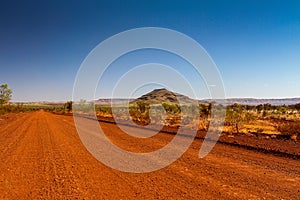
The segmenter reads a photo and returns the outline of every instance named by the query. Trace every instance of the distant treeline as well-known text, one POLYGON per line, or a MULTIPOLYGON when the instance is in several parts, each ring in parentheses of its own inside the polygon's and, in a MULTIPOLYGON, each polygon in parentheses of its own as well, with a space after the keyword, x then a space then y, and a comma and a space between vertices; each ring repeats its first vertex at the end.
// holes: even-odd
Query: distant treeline
POLYGON ((72 110, 72 103, 70 102, 66 102, 68 103, 51 103, 47 104, 27 103, 8 103, 0 106, 0 114, 12 113, 27 112, 31 112, 41 110, 43 110, 51 112, 58 112, 62 113, 69 112, 72 110))

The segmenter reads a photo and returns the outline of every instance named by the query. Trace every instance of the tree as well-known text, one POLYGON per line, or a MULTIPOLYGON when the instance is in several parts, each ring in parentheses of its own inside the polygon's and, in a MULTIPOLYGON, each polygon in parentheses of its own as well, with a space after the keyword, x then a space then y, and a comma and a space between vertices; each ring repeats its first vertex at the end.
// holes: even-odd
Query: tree
POLYGON ((257 113, 261 113, 261 112, 264 108, 262 104, 260 104, 256 106, 257 113))
POLYGON ((299 112, 300 108, 300 103, 294 105, 296 110, 298 110, 299 112))
POLYGON ((69 112, 73 111, 72 110, 72 108, 73 102, 71 101, 67 101, 64 105, 64 111, 65 109, 69 112))
POLYGON ((241 128, 243 124, 252 120, 253 120, 253 116, 249 112, 245 112, 242 105, 236 103, 232 105, 227 107, 226 118, 226 123, 231 126, 232 126, 233 129, 235 129, 236 133, 239 133, 241 128))
POLYGON ((0 103, 1 107, 2 105, 7 103, 11 100, 12 96, 12 91, 10 88, 9 89, 7 84, 3 84, 1 85, 0 86, 0 103))
POLYGON ((141 101, 137 101, 136 104, 137 102, 137 106, 140 113, 144 113, 149 110, 150 107, 148 103, 141 101))
POLYGON ((181 112, 180 105, 176 104, 169 104, 165 102, 163 103, 162 104, 162 105, 166 111, 166 112, 170 114, 173 113, 171 114, 176 114, 181 112))
POLYGON ((207 104, 209 105, 201 104, 199 104, 200 116, 200 123, 202 127, 205 131, 207 131, 209 126, 209 119, 211 115, 212 103, 207 104))
POLYGON ((150 106, 150 104, 146 102, 142 101, 138 101, 130 105, 129 112, 132 119, 136 124, 141 125, 148 125, 151 121, 149 114, 150 106))
POLYGON ((286 114, 287 110, 287 109, 286 105, 282 105, 284 106, 279 106, 278 108, 278 112, 282 114, 286 114))

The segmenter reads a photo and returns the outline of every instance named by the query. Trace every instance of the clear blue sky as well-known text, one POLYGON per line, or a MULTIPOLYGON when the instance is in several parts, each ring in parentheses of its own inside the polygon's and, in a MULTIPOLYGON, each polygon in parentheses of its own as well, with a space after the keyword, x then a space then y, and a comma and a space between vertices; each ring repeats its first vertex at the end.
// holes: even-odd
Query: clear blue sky
MULTIPOLYGON (((86 56, 95 46, 105 39, 122 31, 134 28, 152 26, 170 28, 181 32, 195 39, 206 49, 217 65, 223 78, 227 97, 250 97, 261 98, 300 97, 300 1, 255 0, 249 1, 238 0, 210 1, 102 1, 39 1, 25 0, 27 1, 1 1, 0 11, 0 83, 8 83, 13 90, 13 101, 38 101, 42 100, 55 101, 71 99, 74 80, 78 69, 86 56)), ((109 93, 103 93, 98 95, 105 97, 109 93)))

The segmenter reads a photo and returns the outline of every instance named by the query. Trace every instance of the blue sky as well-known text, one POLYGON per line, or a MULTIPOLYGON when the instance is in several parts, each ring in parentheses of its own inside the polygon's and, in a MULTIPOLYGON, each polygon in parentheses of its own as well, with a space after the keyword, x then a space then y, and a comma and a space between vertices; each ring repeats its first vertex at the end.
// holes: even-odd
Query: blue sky
MULTIPOLYGON (((201 44, 208 52, 218 67, 224 82, 227 97, 281 98, 290 97, 300 97, 300 1, 242 1, 212 1, 87 1, 28 1, 1 1, 0 13, 0 83, 8 83, 13 90, 13 101, 57 101, 71 99, 73 86, 77 71, 88 53, 102 41, 113 35, 129 29, 141 27, 162 27, 176 30, 189 36, 201 44)), ((98 95, 105 97, 109 96, 109 92, 105 90, 98 95)))

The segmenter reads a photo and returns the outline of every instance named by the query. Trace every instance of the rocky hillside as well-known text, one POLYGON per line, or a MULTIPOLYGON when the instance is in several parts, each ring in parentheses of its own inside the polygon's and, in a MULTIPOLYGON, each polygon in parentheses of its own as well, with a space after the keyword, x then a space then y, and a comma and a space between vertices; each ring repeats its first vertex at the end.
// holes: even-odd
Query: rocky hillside
POLYGON ((173 92, 170 91, 164 88, 160 89, 156 89, 144 95, 133 101, 143 101, 152 104, 160 104, 165 102, 166 103, 180 103, 177 101, 180 101, 182 103, 193 103, 197 102, 197 101, 190 98, 181 94, 180 94, 173 92))

